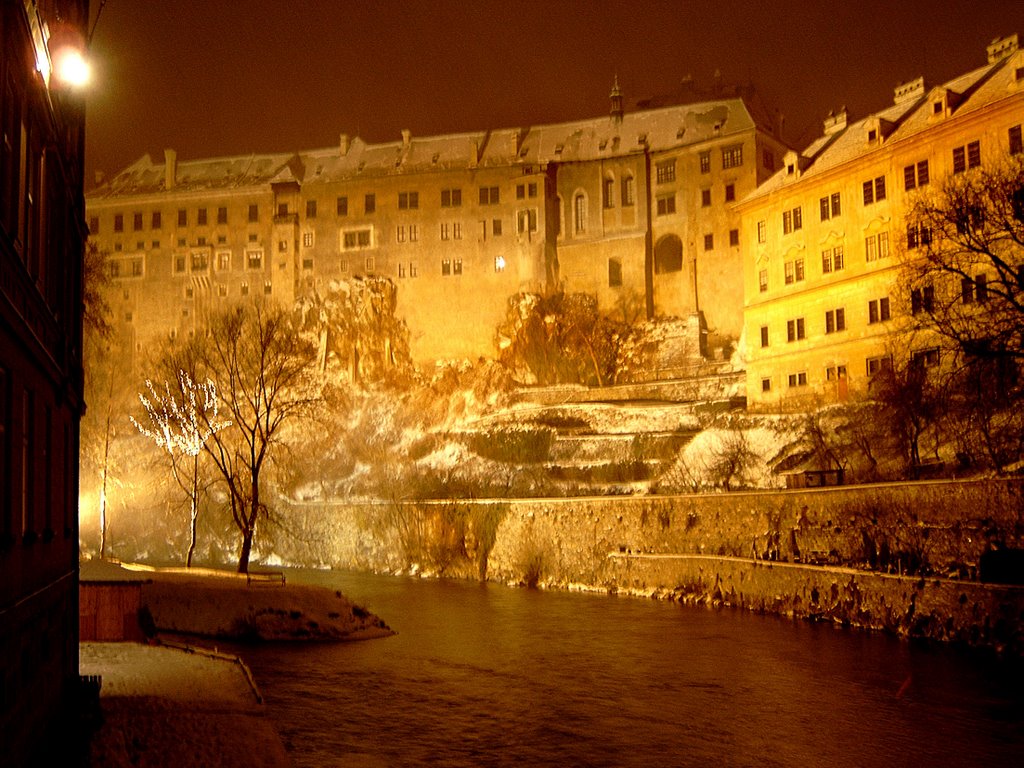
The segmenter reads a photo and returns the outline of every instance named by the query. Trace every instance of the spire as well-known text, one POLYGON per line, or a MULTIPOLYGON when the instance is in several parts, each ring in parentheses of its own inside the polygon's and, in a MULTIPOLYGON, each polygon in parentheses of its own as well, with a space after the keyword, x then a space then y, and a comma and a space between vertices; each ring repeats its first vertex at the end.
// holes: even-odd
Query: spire
POLYGON ((610 115, 615 122, 621 122, 623 117, 623 108, 622 95, 616 73, 612 90, 610 94, 611 104, 611 108, 610 115))

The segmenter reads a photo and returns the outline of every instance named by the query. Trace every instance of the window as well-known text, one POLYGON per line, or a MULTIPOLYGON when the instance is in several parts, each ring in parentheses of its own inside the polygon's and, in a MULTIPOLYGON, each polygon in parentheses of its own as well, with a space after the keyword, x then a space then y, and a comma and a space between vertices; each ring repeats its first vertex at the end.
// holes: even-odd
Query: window
POLYGON ((846 329, 845 320, 845 310, 842 308, 826 311, 825 319, 826 321, 826 334, 829 334, 842 331, 846 329))
POLYGON ((406 227, 403 225, 398 225, 396 232, 396 241, 400 243, 404 243, 406 239, 406 227))
POLYGON ((770 150, 764 149, 762 153, 762 165, 766 170, 774 172, 775 170, 775 158, 774 153, 770 150))
POLYGON ((979 141, 969 142, 966 146, 957 147, 953 149, 953 174, 961 173, 968 169, 977 167, 981 165, 980 146, 979 141))
POLYGON ((452 264, 452 275, 461 275, 463 272, 463 265, 461 259, 453 259, 452 264))
POLYGON ((676 212, 675 194, 669 195, 658 197, 656 201, 656 210, 658 216, 673 214, 676 212))
POLYGON ((336 200, 336 216, 348 216, 348 200, 347 196, 338 196, 336 200))
POLYGON ((517 212, 517 233, 524 234, 537 231, 537 213, 536 209, 528 209, 526 210, 521 210, 517 212))
POLYGON ((119 213, 114 215, 114 232, 123 232, 124 228, 124 215, 119 213))
POLYGON ((186 270, 186 257, 182 254, 175 254, 174 259, 173 270, 175 274, 183 274, 186 270))
POLYGON ((306 218, 316 218, 317 214, 317 202, 314 198, 306 201, 306 218))
POLYGON ((768 326, 760 326, 760 346, 764 348, 769 346, 769 330, 768 326))
POLYGON ((133 231, 141 231, 143 228, 143 215, 140 211, 133 214, 133 231))
POLYGON ((367 272, 373 272, 375 269, 375 258, 372 256, 367 256, 364 261, 364 267, 367 272))
POLYGON ((798 206, 792 209, 783 212, 783 234, 789 234, 802 228, 802 208, 798 206))
POLYGON ((577 193, 574 198, 574 230, 576 234, 581 234, 586 232, 586 197, 581 193, 577 193))
POLYGON ((277 216, 289 216, 289 208, 288 203, 279 203, 277 209, 277 216))
POLYGON ((279 253, 286 253, 288 250, 288 240, 279 240, 278 249, 279 253))
POLYGON ((761 391, 766 393, 771 391, 771 378, 761 378, 761 391))
POLYGON ((364 210, 365 214, 371 214, 375 212, 376 202, 375 193, 366 193, 364 196, 364 210))
POLYGON ((800 372, 798 373, 793 373, 788 375, 788 385, 791 387, 801 387, 807 385, 807 376, 806 372, 800 372))
POLYGON ((820 208, 820 220, 825 221, 838 216, 841 214, 840 195, 837 191, 836 193, 820 198, 819 204, 820 208))
POLYGON ((443 242, 451 239, 451 227, 449 222, 442 222, 440 225, 440 238, 443 242))
POLYGON ((885 177, 881 176, 874 179, 863 182, 863 196, 864 206, 887 199, 886 198, 886 192, 885 177))
POLYGON ((495 186, 491 187, 479 187, 479 205, 495 205, 500 203, 499 187, 495 186))
MULTIPOLYGON (((90 216, 88 224, 88 230, 90 235, 95 235, 99 233, 99 218, 96 216, 90 216)), ((154 216, 157 216, 159 212, 154 212, 154 216)))
POLYGON ((890 319, 890 302, 888 297, 884 297, 879 299, 869 301, 868 306, 868 323, 873 324, 886 321, 890 319))
POLYGON ((804 280, 805 274, 803 257, 784 263, 785 284, 791 284, 795 282, 804 280))
POLYGON ((621 194, 623 206, 633 206, 635 203, 635 182, 633 176, 627 176, 622 181, 622 192, 621 194))
POLYGON ((976 302, 981 303, 987 301, 988 296, 987 279, 987 275, 983 273, 977 275, 974 279, 967 277, 962 278, 961 283, 961 292, 962 302, 966 304, 976 302))
POLYGON ((929 174, 928 161, 924 160, 914 164, 909 165, 904 168, 904 176, 905 190, 909 191, 921 186, 926 186, 929 182, 929 174))
POLYGON ((881 232, 877 234, 868 236, 865 241, 866 253, 866 261, 871 262, 889 257, 889 232, 881 232))
POLYGON ((710 207, 711 203, 711 189, 701 189, 701 203, 702 207, 710 207))
POLYGON ((397 267, 397 277, 401 279, 406 277, 406 265, 404 262, 400 262, 397 267))
POLYGON ((837 246, 831 249, 826 249, 822 251, 822 270, 823 274, 827 274, 836 271, 842 270, 844 266, 844 250, 843 246, 837 246))
MULTIPOLYGON (((254 223, 258 222, 259 218, 258 211, 258 205, 254 204, 250 204, 248 207, 248 223, 254 223)), ((179 220, 181 215, 181 212, 179 212, 179 220)))
POLYGON ((930 228, 922 224, 909 224, 907 228, 907 248, 912 249, 921 246, 928 246, 932 241, 930 228))
POLYGON ((197 251, 191 253, 191 267, 192 271, 202 271, 208 269, 209 265, 209 254, 205 251, 197 251))
POLYGON ((730 202, 735 200, 735 184, 727 184, 725 187, 725 201, 730 202))
POLYGON ((447 208, 450 207, 460 207, 462 204, 462 197, 460 188, 441 189, 441 207, 447 208))
POLYGON ((609 177, 604 179, 603 184, 602 201, 604 209, 609 209, 614 208, 614 195, 615 183, 614 179, 609 177))
POLYGON ((1021 124, 1008 128, 1009 150, 1009 154, 1014 155, 1024 153, 1024 139, 1022 139, 1022 129, 1021 124))
MULTIPOLYGON (((417 242, 419 238, 418 237, 418 224, 412 224, 408 226, 409 242, 417 242)), ((460 234, 461 237, 461 231, 460 234)))
POLYGON ((911 290, 911 311, 912 315, 916 315, 922 312, 932 312, 934 308, 934 288, 931 286, 925 286, 922 288, 911 290))
POLYGON ((757 222, 757 239, 758 243, 766 243, 767 223, 765 220, 761 220, 757 222))
POLYGON ((911 355, 911 364, 916 367, 929 368, 937 366, 940 358, 939 349, 936 347, 927 349, 914 351, 911 355))
POLYGON ((461 222, 452 222, 452 238, 455 240, 462 240, 462 226, 461 222))
POLYGON ((204 208, 199 208, 197 212, 197 224, 201 226, 206 226, 208 222, 207 219, 207 210, 204 206, 204 208))
POLYGON ((743 149, 742 144, 727 147, 722 149, 722 165, 723 169, 727 169, 741 166, 743 162, 743 149))
POLYGON ((344 250, 348 250, 366 248, 370 247, 371 241, 371 230, 367 229, 351 230, 343 232, 342 245, 344 250))
MULTIPOLYGON (((227 224, 228 219, 227 214, 227 207, 223 206, 219 206, 217 210, 217 225, 223 225, 227 224)), ((314 216, 315 214, 315 200, 314 203, 314 216)))
POLYGON ((400 192, 398 196, 398 206, 399 210, 413 210, 418 209, 418 191, 412 191, 410 192, 400 192))
POLYGON ((264 289, 263 291, 265 295, 272 295, 272 285, 271 281, 267 280, 264 283, 264 289))
POLYGON ((502 219, 492 219, 492 235, 496 237, 502 235, 502 219))
POLYGON ((699 163, 700 173, 705 174, 710 173, 711 167, 711 155, 710 151, 702 151, 699 155, 699 163))
POLYGON ((442 276, 451 276, 451 261, 448 259, 443 259, 441 263, 441 272, 442 276))
POLYGON ((730 246, 739 246, 739 229, 731 229, 729 232, 729 242, 730 246))
POLYGON ((714 235, 710 233, 704 235, 704 251, 714 250, 714 235))
POLYGON ((656 164, 656 182, 660 184, 676 181, 676 165, 674 160, 660 162, 656 164))
POLYGON ((805 338, 805 331, 804 318, 800 318, 787 321, 787 341, 791 342, 805 338))
POLYGON ((831 382, 841 380, 847 378, 847 370, 845 365, 838 365, 836 366, 831 366, 826 368, 826 380, 831 382))
POLYGON ((622 287, 622 265, 620 260, 615 258, 610 258, 608 261, 608 287, 622 287))
POLYGON ((759 292, 763 293, 768 291, 768 269, 761 269, 759 272, 759 292))
POLYGON ((218 251, 216 258, 217 269, 220 271, 224 271, 230 269, 231 253, 230 251, 218 251))
POLYGON ((892 360, 890 355, 878 357, 870 358, 866 359, 866 373, 870 378, 883 371, 892 370, 892 360))

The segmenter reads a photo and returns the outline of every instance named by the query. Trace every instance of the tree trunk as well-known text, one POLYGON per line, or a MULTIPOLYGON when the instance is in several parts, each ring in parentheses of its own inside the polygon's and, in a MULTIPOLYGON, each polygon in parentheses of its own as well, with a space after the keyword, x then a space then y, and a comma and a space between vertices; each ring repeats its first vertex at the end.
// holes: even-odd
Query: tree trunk
POLYGON ((198 483, 198 454, 194 454, 191 495, 190 524, 190 544, 187 552, 186 563, 186 568, 190 568, 196 547, 197 531, 198 503, 197 495, 198 483))

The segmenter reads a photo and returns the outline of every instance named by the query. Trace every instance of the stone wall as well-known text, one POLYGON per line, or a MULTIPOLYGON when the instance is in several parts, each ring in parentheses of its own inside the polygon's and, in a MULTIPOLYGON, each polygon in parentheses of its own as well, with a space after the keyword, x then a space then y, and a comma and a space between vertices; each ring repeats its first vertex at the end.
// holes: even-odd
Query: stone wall
POLYGON ((818 618, 912 634, 1023 650, 1024 588, 986 586, 976 582, 981 555, 991 549, 1024 548, 1024 483, 1017 481, 949 482, 945 481, 748 493, 527 500, 492 500, 354 505, 331 503, 296 505, 286 510, 272 551, 285 562, 304 565, 482 577, 504 582, 601 589, 714 601, 759 610, 818 618))

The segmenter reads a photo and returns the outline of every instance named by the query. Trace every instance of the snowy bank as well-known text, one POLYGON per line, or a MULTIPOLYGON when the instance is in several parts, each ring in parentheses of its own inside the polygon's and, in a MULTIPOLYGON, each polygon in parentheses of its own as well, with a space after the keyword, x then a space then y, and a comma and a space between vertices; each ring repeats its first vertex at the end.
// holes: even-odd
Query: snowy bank
POLYGON ((147 631, 234 640, 356 640, 384 637, 393 634, 383 620, 350 601, 339 592, 311 586, 286 584, 282 581, 249 581, 245 575, 207 569, 159 569, 147 566, 88 561, 81 565, 81 582, 142 580, 142 620, 147 631))
POLYGON ((207 768, 282 768, 292 765, 279 736, 268 719, 244 667, 235 658, 173 648, 129 643, 81 643, 80 648, 80 673, 102 676, 100 695, 103 723, 90 742, 90 765, 108 768, 180 768, 184 766, 203 766, 207 768))

